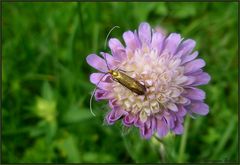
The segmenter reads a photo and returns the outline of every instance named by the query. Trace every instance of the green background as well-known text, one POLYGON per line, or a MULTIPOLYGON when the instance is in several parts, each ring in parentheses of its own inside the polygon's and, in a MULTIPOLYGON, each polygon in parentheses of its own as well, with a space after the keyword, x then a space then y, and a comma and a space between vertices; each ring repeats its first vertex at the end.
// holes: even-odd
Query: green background
POLYGON ((237 132, 238 118, 238 97, 237 92, 238 62, 237 52, 238 48, 237 17, 238 3, 175 3, 140 3, 136 2, 124 3, 116 2, 108 3, 10 3, 4 2, 2 8, 2 54, 2 97, 2 163, 50 162, 57 163, 89 162, 123 163, 146 162, 152 163, 159 162, 236 162, 238 158, 238 136, 237 132), (111 126, 106 125, 103 119, 108 110, 106 102, 93 102, 94 111, 97 116, 93 117, 89 111, 89 98, 94 86, 89 81, 89 74, 96 71, 86 63, 86 56, 91 53, 97 53, 110 50, 104 47, 104 42, 107 34, 112 27, 118 25, 121 29, 115 29, 110 36, 122 39, 122 33, 127 30, 137 28, 141 21, 147 21, 154 27, 160 24, 168 33, 178 32, 185 38, 191 38, 197 41, 196 50, 200 52, 199 57, 206 61, 205 71, 211 75, 212 79, 208 85, 201 87, 207 94, 206 102, 210 108, 210 112, 207 116, 185 119, 186 133, 181 136, 168 135, 160 143, 156 139, 146 140, 141 139, 138 130, 134 128, 128 132, 122 127, 120 122, 111 126))

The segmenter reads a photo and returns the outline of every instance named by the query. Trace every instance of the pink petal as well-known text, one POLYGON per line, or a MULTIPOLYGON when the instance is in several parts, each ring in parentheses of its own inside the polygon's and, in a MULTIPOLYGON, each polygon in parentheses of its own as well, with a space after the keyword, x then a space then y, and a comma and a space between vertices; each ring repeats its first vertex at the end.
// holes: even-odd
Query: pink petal
POLYGON ((202 73, 198 75, 194 76, 195 80, 191 85, 193 86, 197 86, 201 85, 208 84, 211 78, 208 73, 202 72, 204 73, 202 73))
POLYGON ((129 126, 133 124, 136 119, 136 117, 134 115, 130 114, 129 114, 125 116, 123 120, 123 123, 127 126, 129 126))
POLYGON ((109 77, 109 75, 102 73, 93 73, 90 75, 90 79, 91 83, 96 84, 100 82, 100 80, 103 81, 105 80, 108 75, 109 77))
POLYGON ((194 112, 195 113, 201 115, 207 115, 209 113, 209 109, 208 105, 202 102, 192 102, 188 107, 190 111, 194 112))
POLYGON ((177 77, 176 81, 175 79, 176 84, 183 84, 183 85, 187 83, 188 81, 189 83, 189 78, 186 76, 179 76, 181 77, 177 77))
POLYGON ((173 129, 173 132, 176 134, 183 134, 184 130, 184 129, 183 125, 179 122, 178 121, 176 125, 173 129))
POLYGON ((178 108, 178 112, 176 113, 178 117, 179 116, 185 116, 187 112, 185 108, 183 107, 185 106, 179 105, 178 108))
POLYGON ((112 95, 107 91, 100 89, 98 89, 96 90, 94 96, 95 94, 95 98, 97 101, 105 99, 111 99, 112 97, 112 95))
POLYGON ((109 101, 109 105, 111 109, 115 109, 115 107, 119 107, 118 103, 117 105, 117 100, 116 99, 112 99, 110 100, 109 101))
POLYGON ((173 115, 169 115, 167 116, 165 115, 163 119, 165 119, 167 124, 170 129, 172 129, 174 126, 174 119, 175 119, 173 115))
POLYGON ((151 28, 149 24, 145 22, 143 23, 142 23, 139 25, 138 34, 142 44, 144 43, 149 44, 150 44, 151 40, 151 28))
POLYGON ((193 76, 186 76, 188 77, 186 81, 186 82, 183 83, 183 85, 187 86, 193 84, 195 82, 196 78, 193 76))
POLYGON ((102 73, 94 73, 90 75, 90 81, 94 84, 101 89, 107 90, 108 91, 112 89, 112 83, 110 82, 105 82, 104 79, 106 80, 107 75, 108 76, 110 76, 102 73))
POLYGON ((182 57, 183 56, 189 55, 192 51, 194 48, 196 44, 196 43, 195 41, 191 39, 186 39, 188 40, 183 41, 179 46, 177 50, 176 56, 182 57))
POLYGON ((137 118, 134 122, 134 125, 137 127, 141 127, 145 124, 139 119, 141 118, 137 118))
POLYGON ((151 120, 152 124, 151 122, 152 131, 155 132, 157 129, 157 120, 154 116, 151 120))
POLYGON ((95 54, 92 54, 88 55, 86 59, 88 64, 95 68, 96 69, 102 72, 106 72, 108 71, 106 63, 104 60, 95 54))
POLYGON ((157 49, 159 54, 162 52, 163 44, 165 36, 162 34, 158 32, 154 32, 156 33, 153 33, 151 46, 153 46, 151 47, 157 49))
POLYGON ((197 76, 203 73, 203 71, 204 70, 200 69, 194 72, 185 74, 186 75, 193 76, 197 76))
POLYGON ((127 114, 124 110, 120 109, 116 109, 118 110, 113 110, 110 112, 109 113, 106 118, 107 122, 110 124, 112 124, 116 121, 122 117, 122 116, 127 114))
POLYGON ((125 57, 126 59, 126 54, 125 49, 119 40, 115 38, 113 38, 109 40, 109 46, 113 55, 113 57, 120 61, 124 59, 125 57))
POLYGON ((175 112, 179 111, 178 110, 177 106, 173 103, 168 103, 167 106, 168 109, 173 111, 175 112))
MULTIPOLYGON (((160 113, 159 113, 155 115, 155 118, 158 120, 162 120, 164 114, 160 113)), ((165 111, 164 109, 163 111, 165 111)))
POLYGON ((129 31, 125 32, 124 31, 123 38, 126 44, 126 47, 131 49, 134 50, 140 46, 140 44, 137 39, 133 32, 129 31))
POLYGON ((166 51, 173 55, 173 53, 174 55, 176 51, 178 47, 178 46, 181 42, 182 40, 180 34, 174 33, 172 33, 166 38, 165 43, 164 51, 166 51))
POLYGON ((145 124, 143 125, 145 126, 141 127, 141 133, 142 137, 146 138, 147 139, 148 139, 152 136, 153 132, 151 128, 152 127, 150 127, 145 124))
POLYGON ((169 130, 167 125, 165 121, 163 120, 157 120, 157 131, 158 135, 160 138, 166 136, 169 130))
POLYGON ((97 87, 104 90, 109 91, 113 90, 112 89, 112 83, 100 82, 97 87))
POLYGON ((146 128, 151 128, 151 125, 152 123, 150 119, 145 122, 146 128))
POLYGON ((184 92, 187 92, 183 95, 186 97, 190 99, 197 100, 201 100, 205 99, 205 93, 204 91, 197 88, 191 87, 187 87, 184 92))
POLYGON ((108 70, 113 69, 115 69, 117 66, 119 62, 114 59, 112 55, 109 54, 104 52, 100 52, 100 53, 104 58, 106 61, 105 62, 107 66, 108 70))
POLYGON ((185 67, 185 71, 183 72, 188 73, 192 73, 200 69, 205 66, 205 61, 201 59, 198 59, 191 61, 187 63, 186 62, 184 69, 185 67))
POLYGON ((190 55, 183 56, 182 59, 181 63, 182 65, 186 63, 195 59, 198 55, 198 51, 196 51, 190 55))

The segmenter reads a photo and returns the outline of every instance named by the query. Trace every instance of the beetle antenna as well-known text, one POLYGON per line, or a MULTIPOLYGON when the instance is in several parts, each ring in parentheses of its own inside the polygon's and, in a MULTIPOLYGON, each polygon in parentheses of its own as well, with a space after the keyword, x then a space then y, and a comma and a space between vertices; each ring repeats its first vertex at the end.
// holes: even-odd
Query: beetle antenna
POLYGON ((93 116, 97 116, 93 113, 92 106, 92 100, 95 93, 97 89, 97 87, 101 81, 107 74, 106 72, 103 76, 102 78, 101 76, 101 78, 98 83, 97 83, 95 88, 91 96, 90 101, 90 112, 91 112, 93 116))
POLYGON ((121 28, 118 26, 114 26, 109 32, 106 37, 105 42, 105 46, 104 44, 105 48, 104 46, 105 50, 107 45, 107 40, 111 32, 116 28, 121 28))
MULTIPOLYGON (((106 49, 107 45, 107 41, 109 36, 114 29, 117 28, 121 28, 119 26, 115 26, 112 28, 111 29, 108 33, 105 39, 104 49, 106 49)), ((103 52, 105 62, 106 62, 108 70, 110 70, 110 68, 107 62, 106 54, 104 53, 103 52)))
POLYGON ((97 88, 96 86, 91 96, 90 101, 90 112, 91 112, 93 116, 97 116, 93 113, 92 106, 92 100, 97 88))

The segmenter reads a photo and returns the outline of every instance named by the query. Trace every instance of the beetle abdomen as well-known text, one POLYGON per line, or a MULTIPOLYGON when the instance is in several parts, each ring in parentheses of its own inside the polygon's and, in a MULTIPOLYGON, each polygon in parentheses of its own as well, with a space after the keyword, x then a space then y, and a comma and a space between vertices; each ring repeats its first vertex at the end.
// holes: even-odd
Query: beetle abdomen
POLYGON ((135 93, 139 95, 144 95, 146 93, 146 89, 144 85, 143 85, 138 81, 131 77, 119 71, 112 71, 115 72, 111 74, 114 80, 118 82, 122 85, 130 90, 135 93))

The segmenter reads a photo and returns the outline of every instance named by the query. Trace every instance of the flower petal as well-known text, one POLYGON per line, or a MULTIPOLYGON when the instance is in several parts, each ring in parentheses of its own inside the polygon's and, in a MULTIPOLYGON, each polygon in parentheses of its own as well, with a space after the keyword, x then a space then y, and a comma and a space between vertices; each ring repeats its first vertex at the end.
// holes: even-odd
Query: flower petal
POLYGON ((161 51, 162 53, 163 44, 165 37, 164 35, 159 32, 154 32, 156 33, 153 33, 151 45, 151 47, 156 49, 158 52, 160 56, 161 51))
POLYGON ((186 115, 187 112, 185 108, 183 107, 185 106, 179 105, 178 107, 178 111, 177 114, 176 112, 177 116, 181 116, 181 117, 186 115))
POLYGON ((91 83, 96 84, 100 82, 101 81, 107 80, 106 79, 106 77, 110 75, 108 75, 103 73, 93 73, 90 75, 90 79, 91 83))
POLYGON ((174 116, 176 115, 170 114, 168 115, 164 115, 163 120, 164 118, 167 124, 170 129, 174 128, 175 124, 174 123, 176 117, 174 116))
POLYGON ((166 136, 169 130, 167 125, 165 121, 163 120, 157 120, 157 131, 158 135, 160 138, 165 136, 165 134, 166 136))
POLYGON ((107 90, 107 91, 111 89, 112 89, 112 82, 109 82, 103 81, 107 79, 107 76, 111 76, 106 74, 100 73, 94 73, 90 75, 90 81, 94 84, 101 89, 107 90))
POLYGON ((187 87, 187 89, 186 87, 183 96, 184 96, 190 99, 197 100, 201 100, 205 99, 205 93, 204 91, 197 88, 191 87, 187 87))
POLYGON ((109 91, 113 90, 112 89, 112 85, 114 84, 110 83, 100 82, 97 87, 104 90, 109 91))
POLYGON ((94 96, 95 95, 96 102, 97 101, 105 99, 110 99, 114 96, 110 95, 112 94, 107 91, 101 89, 97 89, 95 92, 94 96))
POLYGON ((154 116, 152 119, 151 117, 151 123, 152 121, 151 126, 152 130, 154 133, 157 129, 157 120, 154 116))
POLYGON ((113 57, 118 60, 121 61, 125 58, 126 58, 126 54, 125 49, 119 40, 115 38, 111 38, 109 41, 109 46, 111 50, 113 57))
POLYGON ((176 134, 183 134, 184 130, 184 128, 182 124, 178 121, 176 124, 176 125, 173 129, 172 131, 176 134))
POLYGON ((112 124, 116 121, 122 117, 122 116, 127 114, 126 111, 125 111, 121 109, 116 109, 118 110, 113 110, 110 112, 108 114, 106 118, 106 121, 110 124, 112 124))
POLYGON ((201 85, 208 84, 211 78, 209 74, 204 72, 198 75, 194 76, 195 80, 191 85, 193 86, 197 86, 201 85))
POLYGON ((195 82, 196 78, 193 76, 187 76, 187 80, 181 84, 187 86, 193 84, 195 82))
POLYGON ((141 133, 142 137, 146 138, 147 139, 148 139, 152 136, 153 132, 151 128, 151 125, 150 127, 146 125, 148 124, 146 122, 142 128, 141 126, 141 133))
POLYGON ((205 66, 205 61, 201 59, 198 59, 191 61, 187 63, 186 63, 184 68, 185 68, 184 72, 189 74, 190 73, 192 73, 200 69, 205 66))
POLYGON ((135 126, 140 128, 141 127, 145 124, 139 119, 141 118, 137 118, 134 122, 134 124, 135 126))
POLYGON ((179 46, 177 50, 176 56, 180 57, 185 56, 190 54, 194 48, 196 44, 196 43, 195 41, 191 39, 186 39, 188 40, 183 41, 179 46))
POLYGON ((104 58, 106 61, 105 62, 107 66, 108 69, 115 69, 117 66, 119 62, 120 61, 116 61, 113 57, 113 56, 109 54, 104 52, 100 52, 100 53, 104 58))
POLYGON ((198 51, 196 51, 190 55, 183 56, 182 59, 181 63, 182 65, 186 63, 195 59, 198 55, 198 51))
POLYGON ((170 102, 166 105, 168 109, 172 111, 177 112, 178 110, 177 106, 173 103, 171 102, 170 102))
POLYGON ((111 99, 110 101, 109 99, 109 104, 110 108, 115 110, 115 108, 119 108, 119 105, 117 103, 117 99, 111 99))
POLYGON ((166 38, 165 43, 164 51, 166 51, 173 55, 174 55, 177 49, 179 44, 181 43, 182 39, 181 40, 181 35, 176 33, 172 33, 166 38))
POLYGON ((139 115, 141 121, 144 123, 147 121, 148 117, 145 111, 143 109, 140 113, 140 117, 139 115))
POLYGON ((209 109, 208 105, 202 102, 192 102, 188 107, 189 110, 197 114, 202 115, 207 115, 209 113, 209 109))
POLYGON ((140 45, 140 44, 137 39, 133 32, 129 31, 125 32, 124 31, 123 38, 126 44, 126 47, 131 49, 133 50, 139 47, 140 45))
POLYGON ((124 125, 129 126, 133 124, 136 119, 136 116, 132 114, 129 114, 125 116, 123 120, 124 125))
POLYGON ((141 43, 144 44, 142 43, 150 44, 151 40, 151 28, 149 24, 145 22, 141 23, 139 26, 138 33, 141 43))
POLYGON ((187 84, 185 83, 189 82, 189 78, 186 76, 181 76, 183 75, 176 77, 175 82, 177 84, 187 84))
POLYGON ((101 58, 95 54, 92 54, 88 55, 86 59, 88 64, 95 68, 96 69, 102 72, 106 72, 108 71, 106 63, 104 60, 104 59, 101 58))

